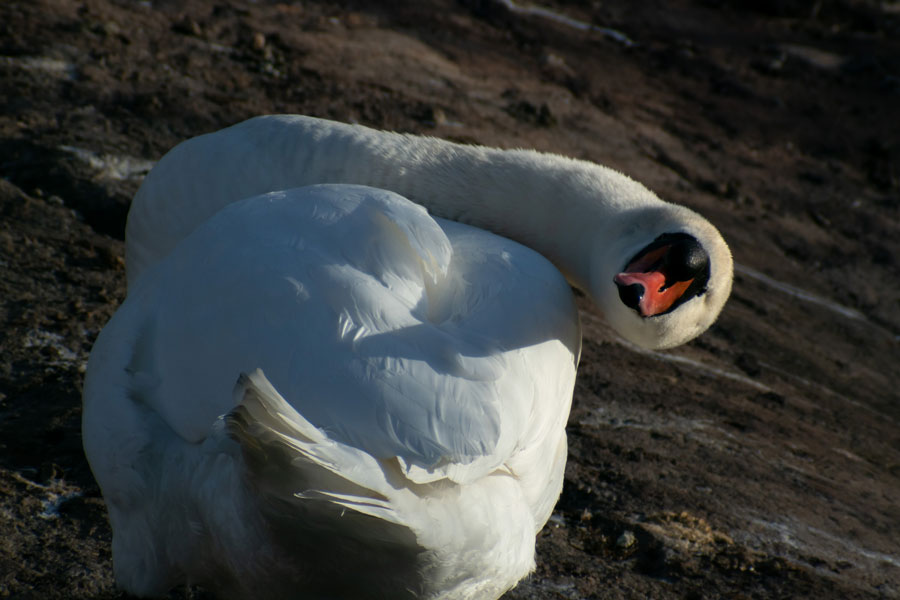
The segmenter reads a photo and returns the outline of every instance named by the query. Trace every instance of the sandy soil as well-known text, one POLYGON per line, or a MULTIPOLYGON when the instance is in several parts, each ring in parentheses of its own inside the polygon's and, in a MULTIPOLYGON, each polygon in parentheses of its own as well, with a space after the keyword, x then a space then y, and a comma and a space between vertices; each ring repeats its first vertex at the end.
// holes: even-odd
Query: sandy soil
MULTIPOLYGON (((91 342, 124 296, 123 230, 129 199, 154 160, 179 141, 261 113, 292 112, 503 147, 533 147, 608 164, 642 181, 666 198, 700 210, 724 232, 738 263, 733 296, 716 326, 694 343, 666 353, 641 352, 618 339, 582 297, 584 351, 569 429, 571 450, 565 488, 555 514, 538 539, 538 569, 507 598, 900 598, 900 390, 900 59, 900 5, 889 0, 679 0, 541 1, 550 12, 522 12, 499 0, 375 2, 276 2, 241 0, 4 0, 0 10, 0 598, 115 598, 105 509, 80 447, 80 387, 91 342)), ((172 597, 206 597, 202 590, 177 590, 172 597)))

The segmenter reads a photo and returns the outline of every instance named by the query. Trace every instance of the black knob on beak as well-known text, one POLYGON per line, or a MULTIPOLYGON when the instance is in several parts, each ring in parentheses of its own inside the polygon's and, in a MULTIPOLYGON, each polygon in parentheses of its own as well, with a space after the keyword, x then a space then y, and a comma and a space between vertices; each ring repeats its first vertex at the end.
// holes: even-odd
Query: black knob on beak
POLYGON ((709 259, 708 255, 701 245, 693 238, 678 240, 672 244, 664 259, 667 282, 687 281, 698 277, 709 269, 709 259))

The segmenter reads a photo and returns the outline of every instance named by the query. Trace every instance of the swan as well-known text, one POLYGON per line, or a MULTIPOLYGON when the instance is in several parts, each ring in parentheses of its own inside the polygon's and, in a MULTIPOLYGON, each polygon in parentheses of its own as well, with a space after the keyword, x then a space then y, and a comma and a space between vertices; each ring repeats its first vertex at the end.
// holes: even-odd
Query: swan
POLYGON ((713 226, 686 208, 666 204, 638 183, 598 165, 530 151, 502 151, 294 116, 256 118, 177 146, 150 172, 134 199, 126 230, 127 297, 95 342, 85 375, 83 422, 84 449, 110 512, 115 578, 126 591, 143 596, 161 595, 179 583, 198 583, 230 598, 497 598, 533 569, 535 536, 548 519, 561 489, 567 450, 565 432, 582 338, 570 283, 585 290, 621 335, 645 347, 668 347, 688 340, 712 324, 729 294, 732 264, 727 246, 713 226))
POLYGON ((624 338, 644 348, 663 349, 683 344, 706 330, 716 319, 731 291, 733 264, 729 248, 715 227, 691 209, 662 201, 643 185, 613 170, 596 164, 529 150, 505 150, 457 144, 434 138, 392 133, 305 116, 272 115, 253 118, 226 129, 190 139, 173 148, 150 172, 135 197, 126 224, 126 268, 129 285, 149 266, 167 254, 179 240, 228 203, 263 193, 321 183, 351 183, 391 190, 427 208, 433 215, 491 231, 534 249, 554 263, 572 284, 588 294, 613 328, 624 338))

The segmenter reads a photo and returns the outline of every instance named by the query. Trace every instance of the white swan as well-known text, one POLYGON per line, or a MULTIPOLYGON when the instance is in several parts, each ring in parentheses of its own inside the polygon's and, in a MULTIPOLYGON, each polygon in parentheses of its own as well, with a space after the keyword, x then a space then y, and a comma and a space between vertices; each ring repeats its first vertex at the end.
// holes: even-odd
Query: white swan
POLYGON ((153 169, 134 198, 126 229, 126 257, 129 285, 150 265, 166 255, 178 241, 226 204, 265 192, 322 183, 353 183, 391 190, 426 207, 435 216, 469 224, 508 237, 536 250, 555 264, 574 285, 587 292, 620 335, 642 347, 667 348, 681 344, 704 332, 716 318, 730 293, 733 267, 730 251, 717 230, 707 221, 686 207, 666 203, 640 184, 619 173, 595 164, 532 151, 508 151, 449 143, 439 139, 390 133, 308 117, 283 115, 258 117, 218 132, 190 139, 170 151, 153 169), (678 286, 659 298, 659 276, 673 284, 672 277, 693 279, 689 289, 678 286), (630 273, 632 277, 610 285, 620 272, 630 273), (693 265, 688 273, 677 272, 683 265, 693 265), (647 246, 666 234, 655 249, 647 246))
POLYGON ((688 340, 712 323, 731 287, 731 257, 716 230, 695 213, 663 203, 637 183, 597 165, 524 151, 506 152, 386 133, 302 117, 267 117, 184 143, 164 157, 137 194, 127 225, 129 296, 97 340, 86 374, 83 433, 86 452, 110 510, 116 580, 133 594, 158 595, 181 581, 199 582, 226 596, 245 598, 496 598, 533 568, 534 536, 547 520, 561 488, 566 455, 565 431, 580 344, 577 313, 566 281, 542 256, 516 243, 459 223, 437 219, 395 193, 354 185, 294 186, 320 182, 366 183, 402 192, 437 213, 501 232, 537 249, 589 292, 622 335, 645 346, 668 346, 688 340))

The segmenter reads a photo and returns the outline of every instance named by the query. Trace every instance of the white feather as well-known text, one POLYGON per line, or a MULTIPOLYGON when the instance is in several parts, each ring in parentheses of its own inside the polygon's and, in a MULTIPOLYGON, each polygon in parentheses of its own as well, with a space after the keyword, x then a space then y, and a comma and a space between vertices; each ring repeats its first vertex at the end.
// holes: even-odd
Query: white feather
POLYGON ((98 338, 86 374, 83 430, 86 452, 110 510, 116 579, 126 590, 143 595, 161 594, 179 582, 200 582, 224 595, 239 598, 496 598, 533 568, 534 535, 546 522, 561 489, 566 456, 565 428, 580 347, 578 317, 566 278, 589 293, 612 326, 631 342, 653 348, 673 346, 695 337, 713 323, 730 291, 733 261, 716 228, 688 209, 663 202, 643 186, 605 167, 552 155, 468 146, 297 116, 261 117, 176 146, 150 173, 133 201, 127 227, 128 298, 98 338), (648 243, 665 233, 687 233, 706 250, 710 271, 706 289, 664 314, 643 318, 620 297, 613 279, 648 243))
POLYGON ((664 348, 679 345, 702 333, 716 318, 730 293, 733 267, 730 251, 715 227, 688 208, 665 203, 644 186, 615 171, 593 163, 526 150, 503 150, 450 143, 439 139, 385 132, 305 116, 279 115, 254 118, 224 130, 185 141, 167 154, 147 177, 134 200, 127 223, 126 258, 129 282, 132 286, 146 268, 166 255, 181 239, 225 205, 261 193, 320 183, 347 183, 367 185, 394 191, 429 209, 436 216, 466 223, 510 238, 532 248, 553 262, 573 284, 589 293, 611 325, 626 339, 643 347, 664 348), (661 233, 689 233, 703 245, 711 259, 711 274, 707 292, 685 303, 675 312, 650 319, 642 318, 621 303, 613 279, 633 255, 661 233))
POLYGON ((390 192, 355 186, 317 186, 272 193, 231 204, 202 224, 132 286, 127 299, 96 342, 85 383, 84 444, 111 511, 117 579, 134 594, 158 593, 182 578, 218 587, 226 580, 239 597, 258 585, 307 585, 304 597, 316 597, 322 581, 345 577, 349 565, 357 565, 353 583, 334 583, 333 597, 353 597, 362 589, 380 589, 390 598, 409 587, 417 597, 472 598, 498 596, 533 567, 534 536, 546 520, 560 489, 565 458, 565 428, 580 344, 578 320, 570 290, 559 272, 539 255, 515 243, 457 223, 431 219, 423 209, 390 192), (328 572, 318 556, 350 553, 328 572), (378 569, 360 566, 374 554, 391 563, 378 569), (265 371, 243 378, 233 396, 234 373, 265 371), (251 560, 243 549, 250 543, 260 549, 251 560), (314 551, 296 541, 315 537, 314 551), (269 535, 274 522, 282 535, 269 535))

